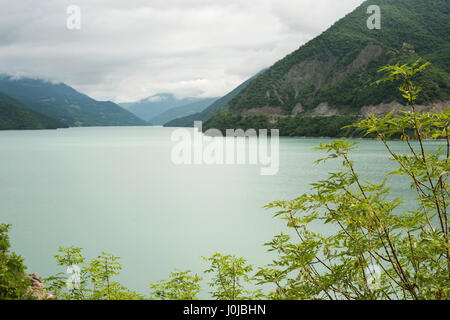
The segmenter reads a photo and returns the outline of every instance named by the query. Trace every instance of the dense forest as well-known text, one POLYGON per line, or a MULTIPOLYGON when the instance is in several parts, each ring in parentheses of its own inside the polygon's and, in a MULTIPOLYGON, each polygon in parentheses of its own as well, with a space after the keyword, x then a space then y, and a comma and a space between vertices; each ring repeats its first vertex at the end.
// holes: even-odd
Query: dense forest
POLYGON ((359 117, 350 115, 324 117, 326 116, 308 117, 300 114, 295 116, 285 117, 277 117, 273 123, 266 115, 255 115, 243 116, 232 113, 226 110, 222 110, 209 121, 204 124, 203 130, 213 129, 219 129, 225 136, 226 130, 233 127, 246 130, 251 129, 259 130, 262 129, 278 129, 281 136, 298 136, 321 137, 360 137, 363 133, 353 128, 342 129, 343 127, 351 125, 357 121, 359 117))

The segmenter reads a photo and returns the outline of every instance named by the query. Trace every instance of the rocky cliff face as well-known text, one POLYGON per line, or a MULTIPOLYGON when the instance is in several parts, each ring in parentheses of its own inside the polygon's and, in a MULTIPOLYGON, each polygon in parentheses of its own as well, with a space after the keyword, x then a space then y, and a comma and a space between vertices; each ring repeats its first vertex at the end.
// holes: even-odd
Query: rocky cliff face
MULTIPOLYGON (((374 105, 369 105, 362 107, 360 111, 357 115, 361 116, 365 118, 374 115, 378 117, 382 117, 393 111, 410 111, 411 108, 396 101, 392 101, 394 102, 374 105)), ((322 103, 313 109, 303 114, 306 116, 311 117, 323 116, 327 117, 334 116, 338 116, 345 115, 337 108, 331 107, 326 103, 322 103)), ((437 101, 437 102, 425 104, 415 105, 415 110, 418 112, 442 112, 450 108, 450 101, 437 101)), ((293 115, 298 114, 293 112, 293 115)))
MULTIPOLYGON (((395 110, 398 111, 410 111, 410 107, 403 105, 394 100, 393 102, 386 104, 364 106, 361 110, 361 115, 365 117, 372 115, 379 117, 384 116, 390 112, 395 110)), ((450 106, 450 101, 440 101, 438 102, 432 103, 424 105, 416 105, 414 109, 418 112, 429 112, 427 111, 436 112, 441 112, 447 110, 450 106)))

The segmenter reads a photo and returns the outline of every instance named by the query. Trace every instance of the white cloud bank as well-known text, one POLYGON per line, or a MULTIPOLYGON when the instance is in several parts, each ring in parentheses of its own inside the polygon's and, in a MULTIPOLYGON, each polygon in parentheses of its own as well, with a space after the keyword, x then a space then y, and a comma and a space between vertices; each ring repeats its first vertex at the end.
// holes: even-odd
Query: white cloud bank
POLYGON ((40 77, 63 82, 99 100, 136 101, 160 92, 171 92, 180 97, 193 96, 211 97, 225 94, 262 69, 268 67, 323 31, 358 6, 363 0, 149 0, 22 0, 18 1, 0 0, 0 72, 21 76, 40 77), (81 30, 69 30, 66 26, 67 15, 66 10, 69 5, 78 5, 81 9, 81 30))

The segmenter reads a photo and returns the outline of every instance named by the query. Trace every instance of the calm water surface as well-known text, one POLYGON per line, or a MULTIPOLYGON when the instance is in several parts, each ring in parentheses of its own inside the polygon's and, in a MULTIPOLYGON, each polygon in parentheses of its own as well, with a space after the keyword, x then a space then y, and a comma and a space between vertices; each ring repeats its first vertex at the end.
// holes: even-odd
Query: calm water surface
MULTIPOLYGON (((123 270, 119 280, 129 287, 143 293, 148 293, 148 283, 167 278, 169 272, 175 269, 202 271, 206 266, 199 256, 208 256, 218 251, 247 257, 252 264, 263 265, 271 261, 262 245, 284 229, 285 224, 275 219, 261 207, 273 200, 291 199, 308 190, 310 183, 327 177, 327 172, 336 170, 338 162, 315 165, 314 161, 324 154, 313 149, 321 142, 332 141, 325 139, 281 138, 280 143, 280 172, 275 176, 260 176, 258 166, 175 166, 170 159, 173 144, 169 138, 173 129, 152 127, 112 127, 108 128, 77 128, 58 130, 0 132, 0 222, 13 224, 11 238, 14 250, 23 256, 29 272, 37 272, 44 276, 64 271, 57 267, 53 257, 59 246, 78 246, 84 248, 85 257, 94 257, 103 251, 110 252, 121 257, 123 270)), ((379 182, 384 174, 395 168, 379 141, 361 140, 357 151, 351 153, 363 178, 379 182)), ((397 177, 390 180, 393 194, 407 200, 403 208, 408 208, 414 198, 405 182, 397 177)), ((392 142, 393 148, 398 151, 405 150, 400 142, 392 142)))

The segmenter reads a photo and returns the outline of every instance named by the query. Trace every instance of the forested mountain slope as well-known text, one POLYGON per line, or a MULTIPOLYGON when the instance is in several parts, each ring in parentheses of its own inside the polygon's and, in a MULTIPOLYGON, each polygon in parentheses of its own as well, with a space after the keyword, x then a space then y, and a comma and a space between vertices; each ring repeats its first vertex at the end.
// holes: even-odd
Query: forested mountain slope
POLYGON ((17 101, 3 93, 0 92, 0 130, 11 130, 34 129, 53 129, 65 127, 65 125, 55 120, 35 112, 28 109, 17 101))
MULTIPOLYGON (((416 61, 420 56, 433 65, 417 79, 417 83, 422 86, 423 91, 417 103, 427 105, 438 102, 447 107, 450 97, 450 1, 434 0, 421 1, 415 0, 368 0, 360 6, 320 35, 275 64, 257 77, 243 90, 228 103, 231 114, 222 112, 215 115, 205 127, 229 125, 235 126, 239 123, 248 126, 256 121, 262 123, 289 122, 294 131, 299 125, 304 125, 306 121, 295 121, 284 118, 294 116, 298 119, 313 117, 328 117, 328 123, 320 125, 332 125, 338 116, 350 118, 380 111, 386 112, 404 100, 392 84, 388 83, 377 86, 370 85, 380 77, 378 69, 387 64, 416 61), (379 5, 381 9, 381 29, 370 30, 367 26, 368 13, 367 8, 371 5, 379 5)), ((305 131, 299 130, 300 135, 305 131)))

